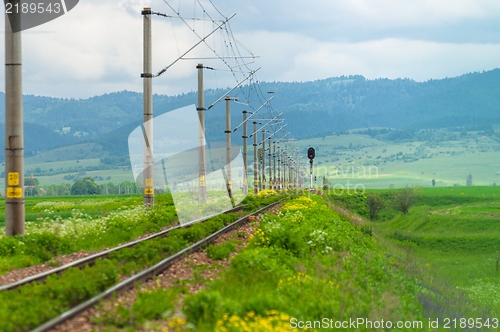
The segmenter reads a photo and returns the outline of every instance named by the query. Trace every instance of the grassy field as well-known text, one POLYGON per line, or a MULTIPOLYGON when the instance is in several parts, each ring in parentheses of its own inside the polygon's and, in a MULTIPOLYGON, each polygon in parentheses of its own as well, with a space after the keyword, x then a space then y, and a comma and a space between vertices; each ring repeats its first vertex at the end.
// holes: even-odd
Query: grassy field
MULTIPOLYGON (((171 195, 165 194, 155 196, 155 207, 144 210, 140 196, 107 198, 86 197, 82 199, 67 198, 49 201, 38 201, 33 208, 53 215, 37 223, 28 223, 25 236, 7 237, 2 235, 0 230, 0 274, 22 267, 45 263, 51 266, 59 266, 56 256, 81 251, 95 251, 115 246, 142 235, 155 232, 177 221, 176 215, 171 195), (88 213, 102 210, 113 210, 96 217, 88 213), (56 216, 64 211, 72 214, 65 217, 56 216)), ((13 292, 1 292, 0 297, 0 331, 28 331, 74 306, 94 296, 127 277, 157 263, 163 259, 199 241, 240 218, 238 213, 229 213, 215 216, 203 222, 196 223, 187 228, 171 230, 168 235, 140 243, 133 247, 111 253, 109 257, 83 269, 70 269, 58 275, 49 276, 44 283, 35 283, 21 287, 13 292)), ((167 309, 175 307, 174 297, 165 298, 165 290, 157 298, 138 304, 140 312, 126 313, 123 307, 118 308, 119 313, 110 317, 115 322, 126 316, 123 322, 133 325, 128 331, 135 331, 141 329, 145 320, 165 318, 172 313, 167 309), (158 306, 166 303, 169 307, 158 310, 158 306)), ((286 196, 269 193, 250 197, 244 202, 244 211, 254 211, 286 196)))
MULTIPOLYGON (((312 331, 320 330, 316 324, 313 329, 311 321, 319 321, 324 317, 340 321, 355 317, 369 317, 373 319, 417 321, 422 321, 421 309, 416 297, 417 289, 416 284, 406 280, 400 270, 392 265, 382 249, 372 236, 364 233, 341 216, 330 209, 322 197, 313 195, 299 197, 285 202, 279 215, 265 215, 246 248, 231 260, 230 266, 219 279, 214 280, 195 295, 186 296, 184 306, 187 321, 195 326, 196 331, 288 331, 301 325, 294 326, 294 322, 300 321, 312 331)), ((332 325, 320 325, 326 330, 337 331, 342 329, 332 325)), ((349 330, 364 331, 374 330, 363 325, 349 330)))
MULTIPOLYGON (((421 293, 421 300, 426 307, 427 315, 440 318, 453 313, 456 317, 459 313, 465 317, 500 317, 500 271, 499 267, 500 251, 500 187, 454 187, 452 188, 423 188, 419 190, 418 199, 407 215, 392 210, 390 200, 395 191, 381 190, 369 190, 368 194, 379 194, 385 201, 385 210, 380 220, 368 224, 392 252, 396 261, 405 264, 410 274, 418 278, 421 284, 428 291, 421 293)), ((337 198, 356 212, 366 215, 367 208, 366 201, 359 197, 356 201, 352 198, 337 198)))
MULTIPOLYGON (((203 292, 188 304, 188 316, 197 324, 214 324, 239 298, 246 299, 235 290, 229 293, 237 296, 229 302, 213 302, 218 310, 213 322, 203 322, 204 313, 202 304, 217 292, 228 296, 228 285, 244 290, 248 285, 260 285, 253 280, 256 264, 249 261, 273 263, 279 257, 280 264, 262 266, 263 270, 276 272, 276 276, 263 278, 264 292, 258 293, 259 286, 252 294, 259 294, 255 300, 238 304, 238 310, 230 313, 243 319, 246 313, 252 310, 264 317, 272 308, 296 317, 319 317, 326 312, 332 317, 371 316, 372 309, 381 303, 371 303, 375 297, 385 299, 383 312, 374 311, 382 318, 410 317, 418 311, 418 318, 472 318, 491 319, 500 317, 500 187, 470 187, 452 187, 420 188, 415 202, 406 215, 394 209, 391 203, 395 190, 370 189, 363 195, 328 196, 336 206, 343 206, 366 217, 368 210, 367 200, 370 195, 379 195, 386 204, 378 219, 353 225, 331 211, 319 197, 297 199, 288 201, 280 215, 263 220, 240 267, 250 266, 246 287, 239 285, 241 274, 235 261, 232 274, 212 284, 208 292, 203 292), (293 306, 293 312, 288 312, 290 301, 300 295, 293 293, 297 290, 310 292, 315 299, 318 293, 324 294, 320 302, 303 301, 303 306, 293 306), (392 306, 394 298, 407 304, 398 313, 392 306), (294 254, 286 261, 291 270, 283 269, 284 249, 294 254), (290 287, 280 288, 280 284, 289 280, 290 287), (331 284, 324 276, 333 273, 331 284), (395 296, 386 295, 396 290, 395 296), (370 304, 360 308, 359 303, 370 304)), ((29 237, 12 239, 3 237, 0 247, 3 257, 0 261, 0 272, 46 261, 59 254, 71 252, 76 248, 90 250, 122 242, 144 231, 150 231, 174 221, 173 203, 168 195, 162 195, 159 200, 152 217, 141 208, 141 196, 109 196, 52 198, 38 197, 26 199, 26 210, 30 228, 29 237), (106 231, 94 226, 103 224, 106 231), (28 244, 36 249, 27 252, 28 244)))
POLYGON ((43 163, 47 163, 61 161, 72 161, 82 159, 97 159, 109 156, 108 154, 102 150, 102 146, 94 143, 84 143, 60 148, 40 153, 35 156, 27 158, 26 163, 30 164, 43 163))
MULTIPOLYGON (((72 216, 75 209, 82 211, 93 217, 106 215, 124 206, 139 206, 142 202, 142 196, 138 195, 119 195, 115 196, 111 195, 96 195, 94 196, 66 196, 62 197, 58 196, 45 197, 39 196, 31 196, 25 198, 25 218, 26 222, 37 222, 46 218, 57 216, 64 218, 72 216)), ((5 205, 4 198, 0 198, 0 227, 5 226, 5 205)))
MULTIPOLYGON (((465 185, 467 176, 471 173, 474 185, 489 186, 500 183, 500 144, 497 138, 485 136, 478 132, 466 132, 460 139, 435 141, 384 141, 353 132, 349 134, 330 136, 295 141, 296 146, 303 155, 307 171, 310 166, 305 156, 308 147, 315 147, 316 153, 314 174, 318 176, 317 186, 323 186, 322 177, 326 175, 329 183, 344 188, 396 188, 416 184, 425 187, 431 187, 433 178, 437 187, 465 185)), ((79 169, 99 166, 100 158, 107 157, 98 144, 86 143, 44 152, 25 160, 25 171, 29 173, 36 170, 61 172, 61 174, 37 177, 42 185, 71 183, 75 181, 63 179, 66 174, 76 175, 79 169)), ((114 170, 87 171, 86 175, 98 178, 97 183, 111 182, 133 181, 132 171, 128 170, 112 169, 114 170)), ((253 170, 253 146, 249 146, 249 168, 253 170)), ((0 180, 0 187, 4 186, 3 176, 0 180)))
POLYGON ((305 154, 308 147, 312 146, 316 148, 315 169, 314 173, 318 176, 317 185, 323 185, 319 178, 326 175, 331 185, 339 184, 345 187, 349 184, 367 188, 382 188, 401 187, 407 184, 416 184, 426 187, 430 187, 434 178, 436 186, 444 186, 465 185, 467 175, 472 174, 474 185, 485 185, 500 184, 500 144, 491 138, 485 137, 477 137, 467 138, 457 141, 448 141, 436 143, 422 142, 382 142, 365 135, 351 134, 352 135, 333 136, 297 141, 298 148, 305 154))
MULTIPOLYGON (((116 170, 107 170, 87 171, 85 176, 96 177, 100 177, 104 180, 96 180, 96 183, 100 184, 110 182, 112 182, 116 184, 125 181, 129 181, 134 182, 134 178, 131 170, 116 170)), ((71 184, 75 181, 63 179, 66 174, 57 174, 59 175, 37 177, 41 184, 56 184, 69 183, 71 184)))

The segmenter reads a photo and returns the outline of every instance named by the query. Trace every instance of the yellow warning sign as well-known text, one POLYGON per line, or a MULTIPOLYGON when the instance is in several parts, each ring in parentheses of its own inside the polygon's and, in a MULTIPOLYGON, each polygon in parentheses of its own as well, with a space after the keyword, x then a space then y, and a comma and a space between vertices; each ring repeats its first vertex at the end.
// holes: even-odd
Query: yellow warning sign
POLYGON ((23 196, 23 192, 22 188, 18 188, 8 187, 6 191, 7 198, 21 199, 23 196))
POLYGON ((151 178, 146 178, 145 185, 148 186, 153 186, 153 179, 151 178))
POLYGON ((145 188, 144 190, 144 194, 149 195, 153 195, 154 193, 154 189, 150 188, 145 188))
POLYGON ((19 173, 17 172, 9 172, 8 175, 8 186, 15 186, 19 185, 19 173))

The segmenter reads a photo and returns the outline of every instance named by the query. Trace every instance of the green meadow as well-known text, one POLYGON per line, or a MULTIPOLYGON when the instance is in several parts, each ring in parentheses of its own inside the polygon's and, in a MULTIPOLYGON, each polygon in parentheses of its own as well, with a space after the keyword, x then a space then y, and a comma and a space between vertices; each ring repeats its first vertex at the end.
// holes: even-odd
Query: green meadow
MULTIPOLYGON (((54 217, 66 218, 70 217, 75 213, 75 209, 93 217, 104 216, 121 208, 140 205, 142 202, 142 196, 136 195, 95 195, 93 196, 51 196, 47 197, 41 196, 31 196, 25 198, 25 218, 26 222, 38 222, 47 218, 56 218, 54 217)), ((5 226, 5 205, 3 197, 0 201, 0 227, 5 226)))
MULTIPOLYGON (((493 133, 486 137, 483 132, 449 132, 442 129, 429 134, 424 131, 415 136, 413 140, 390 140, 379 135, 371 136, 358 131, 316 138, 298 140, 293 143, 302 155, 307 175, 309 171, 309 163, 305 156, 307 149, 312 146, 316 149, 316 157, 314 161, 314 173, 317 177, 316 186, 322 187, 324 175, 328 183, 341 189, 366 188, 398 188, 407 185, 418 185, 431 188, 433 179, 436 187, 465 186, 468 174, 472 175, 473 184, 483 186, 500 185, 500 139, 493 133)), ((85 143, 41 152, 35 156, 25 158, 25 174, 35 173, 41 185, 68 183, 72 184, 75 179, 65 179, 64 176, 89 176, 95 178, 97 183, 133 181, 133 176, 129 166, 115 166, 111 170, 109 165, 100 164, 101 159, 109 157, 99 144, 85 143)), ((249 181, 253 183, 253 146, 248 145, 249 181)), ((4 186, 4 178, 0 177, 0 187, 4 186)))
POLYGON ((500 187, 475 187, 419 188, 417 199, 406 215, 394 209, 390 202, 396 190, 368 190, 365 196, 355 195, 337 196, 333 198, 337 203, 368 217, 368 207, 365 197, 375 194, 381 197, 385 205, 378 218, 366 223, 393 255, 395 263, 404 265, 409 276, 417 278, 423 290, 420 295, 420 301, 424 306, 428 317, 442 317, 491 318, 500 317, 500 187))
POLYGON ((306 151, 309 146, 316 148, 316 157, 314 161, 314 173, 317 177, 316 186, 323 186, 323 176, 327 177, 328 184, 344 188, 358 186, 358 188, 396 188, 408 185, 419 185, 425 187, 431 187, 434 178, 436 187, 465 186, 467 176, 471 173, 474 185, 489 186, 500 183, 500 143, 493 138, 481 136, 476 133, 470 133, 467 137, 457 140, 435 142, 423 141, 413 141, 409 142, 397 141, 381 141, 366 135, 356 134, 333 136, 296 141, 300 151, 306 151))
MULTIPOLYGON (((101 184, 112 182, 116 184, 126 181, 134 182, 134 178, 131 170, 123 169, 116 169, 112 170, 106 170, 86 171, 84 176, 89 176, 93 178, 101 178, 104 180, 96 180, 96 183, 101 184)), ((65 174, 60 174, 49 176, 43 176, 37 177, 42 185, 58 184, 57 185, 65 183, 73 184, 74 180, 70 180, 64 179, 65 174)))

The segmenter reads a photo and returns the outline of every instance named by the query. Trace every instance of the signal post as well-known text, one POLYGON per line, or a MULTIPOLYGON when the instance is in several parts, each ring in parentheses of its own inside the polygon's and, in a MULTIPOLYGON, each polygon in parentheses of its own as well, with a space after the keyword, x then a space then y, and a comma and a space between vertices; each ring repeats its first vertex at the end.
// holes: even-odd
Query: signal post
POLYGON ((310 190, 314 189, 313 188, 313 160, 315 157, 315 149, 312 147, 311 146, 308 150, 308 157, 310 161, 310 190))

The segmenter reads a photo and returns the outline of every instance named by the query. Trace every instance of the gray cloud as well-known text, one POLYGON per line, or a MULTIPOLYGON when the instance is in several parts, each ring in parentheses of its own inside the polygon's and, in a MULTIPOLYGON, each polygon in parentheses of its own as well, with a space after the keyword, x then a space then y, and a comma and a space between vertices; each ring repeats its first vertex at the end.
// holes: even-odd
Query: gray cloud
MULTIPOLYGON (((454 76, 473 71, 487 70, 499 67, 500 43, 500 5, 499 1, 453 0, 430 1, 424 0, 313 0, 309 1, 283 0, 264 1, 212 0, 225 17, 237 13, 230 23, 232 31, 238 40, 260 57, 251 68, 262 67, 258 74, 260 80, 304 81, 342 75, 360 74, 369 78, 386 77, 390 78, 405 77, 421 80, 454 76)), ((24 93, 66 97, 84 97, 126 89, 142 91, 142 24, 141 9, 149 5, 158 12, 171 12, 162 0, 86 0, 62 17, 23 33, 24 93)), ((156 72, 170 63, 197 41, 192 32, 183 27, 180 20, 155 17, 153 22, 154 54, 153 67, 156 72)), ((196 89, 196 62, 202 61, 219 69, 226 68, 220 61, 205 60, 179 61, 161 77, 154 80, 154 92, 169 94, 188 92, 196 89)), ((209 1, 200 1, 209 14, 193 10, 193 1, 179 3, 175 1, 169 1, 176 10, 189 17, 195 15, 222 18, 211 6, 209 1)), ((207 87, 225 87, 235 85, 235 80, 229 72, 221 71, 206 73, 207 87)), ((206 46, 200 46, 189 56, 196 57, 214 56, 206 46)), ((208 43, 225 53, 224 42, 217 33, 208 43)), ((211 30, 212 25, 190 20, 200 34, 211 30)))

